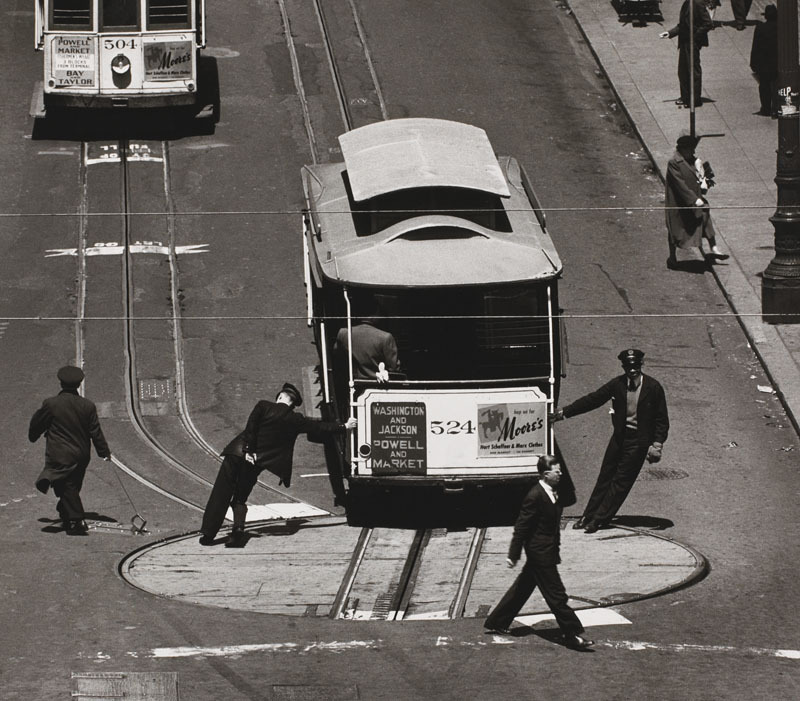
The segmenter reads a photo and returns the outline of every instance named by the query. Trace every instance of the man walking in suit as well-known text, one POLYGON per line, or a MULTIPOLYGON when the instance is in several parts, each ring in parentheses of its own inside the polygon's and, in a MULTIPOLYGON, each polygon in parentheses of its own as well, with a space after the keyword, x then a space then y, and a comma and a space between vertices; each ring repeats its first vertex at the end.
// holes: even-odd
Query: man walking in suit
POLYGON ((519 559, 523 548, 526 554, 526 561, 520 574, 510 588, 487 618, 483 626, 489 631, 507 634, 513 621, 537 586, 561 629, 565 646, 577 649, 585 649, 592 646, 594 642, 583 637, 584 629, 576 614, 568 604, 568 598, 557 568, 560 561, 560 522, 562 509, 558 502, 556 488, 561 477, 561 467, 556 456, 545 455, 540 457, 537 465, 539 480, 526 495, 516 522, 507 558, 508 568, 514 568, 519 559))
POLYGON ((84 372, 76 366, 64 366, 56 373, 62 387, 59 394, 44 400, 42 405, 31 418, 28 437, 34 443, 43 433, 46 437, 45 466, 35 483, 38 490, 45 494, 52 487, 58 499, 56 508, 68 535, 85 535, 88 531, 84 518, 85 514, 80 492, 91 455, 91 443, 100 457, 107 461, 112 457, 101 428, 94 403, 79 394, 78 389, 84 378, 84 372))
POLYGON ((583 528, 588 534, 608 525, 626 499, 646 459, 653 464, 661 460, 663 445, 668 436, 669 422, 664 390, 658 381, 642 372, 644 353, 637 349, 626 349, 618 355, 625 374, 616 377, 595 391, 576 400, 554 414, 552 420, 557 421, 596 409, 610 400, 613 429, 596 483, 582 516, 572 527, 583 528))
POLYGON ((318 434, 339 433, 355 428, 358 422, 353 417, 344 423, 328 422, 308 418, 292 410, 302 405, 302 397, 296 386, 285 382, 274 402, 262 400, 257 403, 250 414, 243 435, 243 441, 236 439, 226 449, 232 459, 224 461, 206 508, 200 540, 202 545, 212 545, 221 521, 218 513, 230 503, 233 511, 234 521, 229 545, 240 546, 245 542, 244 530, 247 510, 247 500, 261 472, 266 469, 281 478, 279 483, 289 487, 291 483, 294 444, 299 434, 313 432, 318 434), (244 450, 244 461, 236 460, 238 452, 244 450))

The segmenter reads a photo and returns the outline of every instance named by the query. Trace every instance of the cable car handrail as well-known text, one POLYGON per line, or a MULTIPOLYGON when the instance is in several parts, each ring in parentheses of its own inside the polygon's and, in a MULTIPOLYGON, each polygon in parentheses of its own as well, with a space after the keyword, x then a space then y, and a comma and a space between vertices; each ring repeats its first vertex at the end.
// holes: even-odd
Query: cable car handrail
POLYGON ((360 378, 353 380, 354 384, 368 386, 379 386, 383 388, 388 386, 407 385, 481 385, 528 382, 549 382, 550 377, 546 375, 541 376, 481 379, 447 380, 438 380, 432 379, 426 380, 390 380, 380 383, 376 380, 360 378))

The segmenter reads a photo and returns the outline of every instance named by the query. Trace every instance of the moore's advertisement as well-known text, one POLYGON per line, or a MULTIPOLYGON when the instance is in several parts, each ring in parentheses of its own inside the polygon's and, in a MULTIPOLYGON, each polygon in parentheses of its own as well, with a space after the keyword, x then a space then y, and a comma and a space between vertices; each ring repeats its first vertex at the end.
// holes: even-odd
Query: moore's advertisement
POLYGON ((162 81, 185 80, 192 79, 192 41, 170 41, 168 42, 157 42, 144 44, 144 68, 146 81, 162 81))
POLYGON ((480 456, 499 455, 530 455, 544 452, 545 446, 546 412, 546 403, 536 402, 534 403, 516 403, 485 405, 478 405, 478 452, 480 456))

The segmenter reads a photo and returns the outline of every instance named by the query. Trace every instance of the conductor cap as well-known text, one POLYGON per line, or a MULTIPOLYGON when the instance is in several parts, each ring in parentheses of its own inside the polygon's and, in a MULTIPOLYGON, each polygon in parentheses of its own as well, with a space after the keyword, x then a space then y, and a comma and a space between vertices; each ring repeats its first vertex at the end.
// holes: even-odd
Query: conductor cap
POLYGON ((292 402, 295 406, 301 406, 303 402, 302 397, 298 389, 293 385, 289 383, 285 383, 279 393, 285 393, 291 398, 292 402))
POLYGON ((66 387, 77 388, 83 380, 85 376, 83 371, 79 367, 67 365, 59 369, 57 373, 57 377, 61 383, 66 387))
POLYGON ((619 353, 618 357, 624 366, 632 366, 641 365, 645 354, 641 350, 635 349, 626 349, 619 353))

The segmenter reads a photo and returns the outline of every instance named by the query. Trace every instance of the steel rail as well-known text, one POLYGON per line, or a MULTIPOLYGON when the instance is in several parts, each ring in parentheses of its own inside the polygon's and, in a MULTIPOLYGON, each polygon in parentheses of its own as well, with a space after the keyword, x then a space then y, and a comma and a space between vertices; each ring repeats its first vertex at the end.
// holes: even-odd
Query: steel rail
POLYGON ((448 611, 448 617, 452 619, 463 617, 468 595, 471 588, 474 575, 485 537, 487 528, 476 528, 470 545, 465 564, 457 589, 455 596, 448 611))
POLYGON ((373 532, 373 528, 362 528, 356 545, 351 556, 350 562, 338 590, 329 614, 329 618, 336 619, 343 617, 345 607, 349 599, 358 571, 365 556, 367 547, 373 532))

